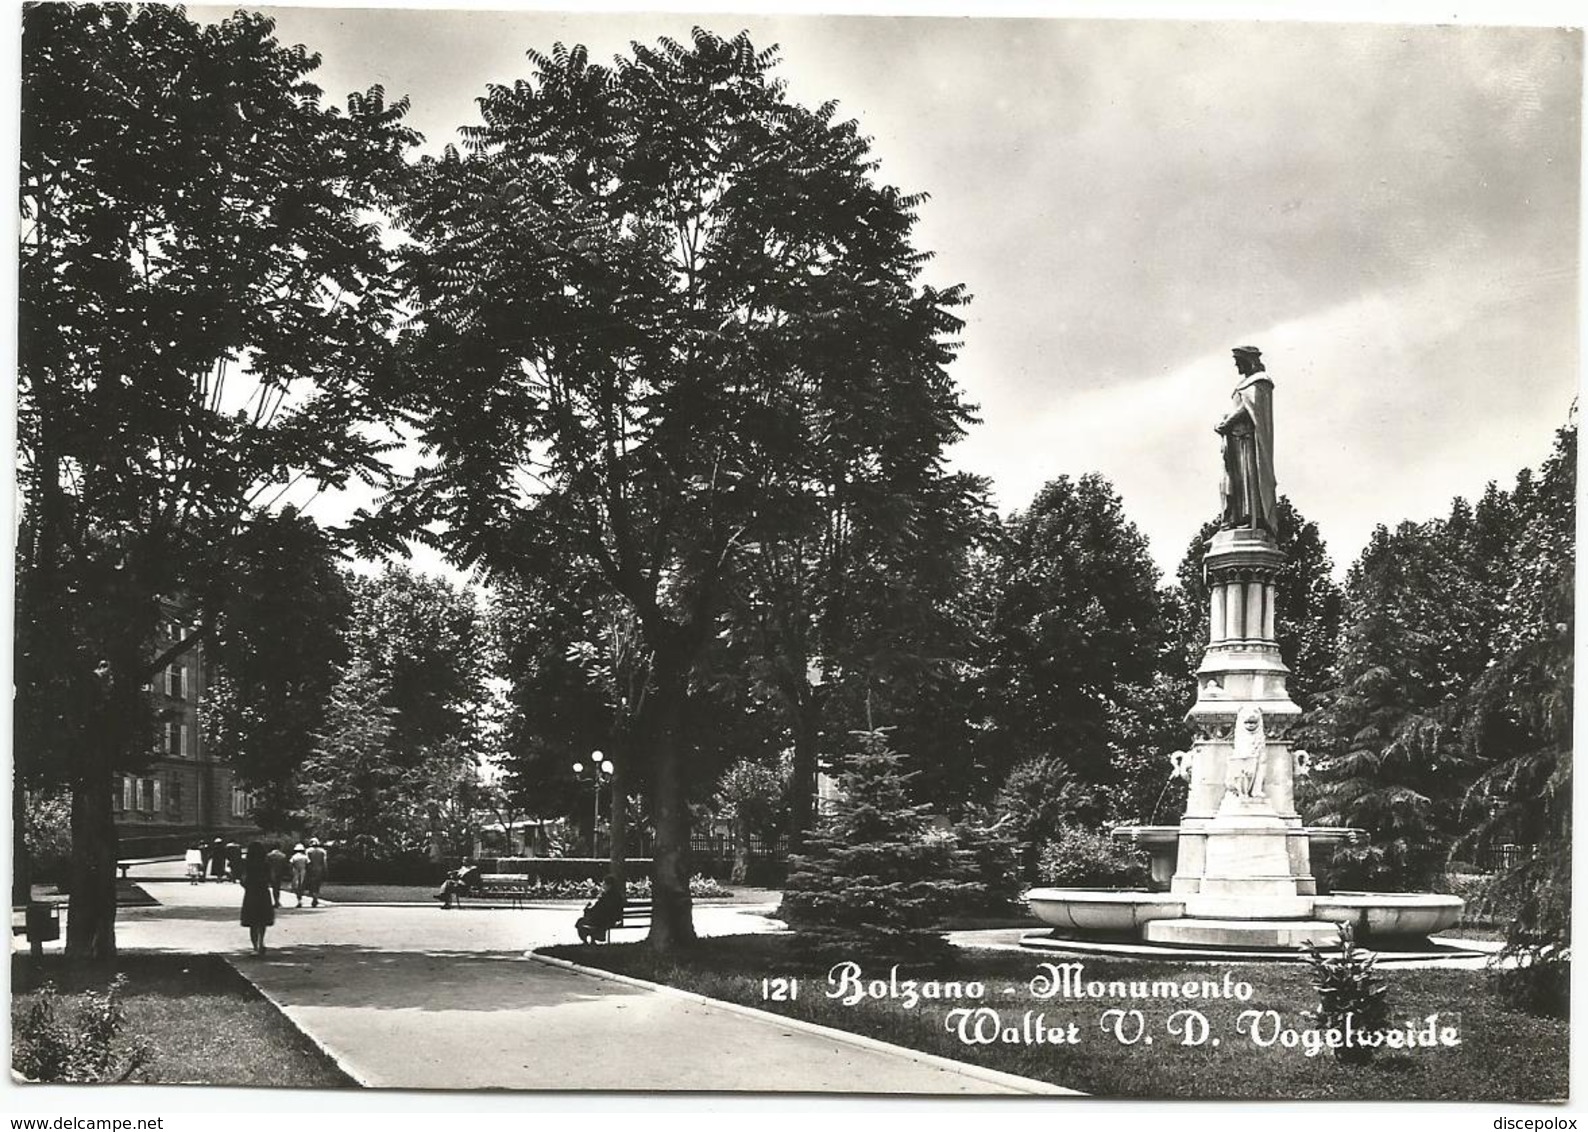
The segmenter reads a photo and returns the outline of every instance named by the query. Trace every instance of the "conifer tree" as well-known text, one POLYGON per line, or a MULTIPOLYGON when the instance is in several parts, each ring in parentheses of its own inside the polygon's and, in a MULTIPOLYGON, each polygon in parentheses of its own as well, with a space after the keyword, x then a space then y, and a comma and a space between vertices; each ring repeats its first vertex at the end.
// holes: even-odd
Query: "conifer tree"
POLYGON ((940 929, 945 916, 957 903, 975 898, 980 885, 969 879, 974 865, 949 835, 936 835, 930 826, 931 806, 909 802, 907 786, 913 774, 903 770, 904 756, 891 748, 884 728, 857 732, 858 749, 848 756, 834 813, 807 839, 807 853, 793 858, 781 914, 794 930, 805 949, 817 955, 862 959, 925 959, 940 955, 948 948, 940 929))

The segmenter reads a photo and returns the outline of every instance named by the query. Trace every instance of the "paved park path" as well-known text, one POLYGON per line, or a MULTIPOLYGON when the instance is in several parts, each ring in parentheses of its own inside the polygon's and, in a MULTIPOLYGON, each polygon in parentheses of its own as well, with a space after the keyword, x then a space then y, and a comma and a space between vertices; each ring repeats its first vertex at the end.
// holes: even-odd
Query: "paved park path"
MULTIPOLYGON (((128 950, 220 953, 356 1079, 367 1086, 436 1089, 769 1091, 988 1095, 1066 1090, 876 1043, 564 968, 527 957, 529 948, 576 941, 571 907, 440 909, 436 906, 332 905, 280 909, 263 958, 252 956, 238 918, 240 891, 234 884, 187 884, 179 861, 133 866, 132 875, 161 906, 120 910, 117 943, 128 950)), ((778 930, 767 905, 696 905, 694 923, 702 936, 778 930)))

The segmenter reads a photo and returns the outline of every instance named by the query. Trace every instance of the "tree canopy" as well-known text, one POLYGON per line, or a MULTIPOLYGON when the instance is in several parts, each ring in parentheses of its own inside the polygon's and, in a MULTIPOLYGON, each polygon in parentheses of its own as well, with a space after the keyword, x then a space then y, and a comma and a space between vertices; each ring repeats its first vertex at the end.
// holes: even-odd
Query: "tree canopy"
POLYGON ((282 513, 257 515, 242 532, 234 555, 237 565, 227 590, 220 598, 213 643, 203 656, 207 671, 200 722, 208 755, 231 766, 254 800, 253 819, 265 829, 286 828, 301 815, 298 772, 325 726, 327 705, 346 662, 351 600, 333 540, 312 520, 287 507, 282 513))
POLYGON ((1119 497, 1104 478, 1092 473, 1075 480, 1062 476, 1046 485, 1028 508, 1010 517, 998 546, 984 676, 990 723, 1002 750, 991 754, 1006 772, 1023 760, 1055 757, 1081 781, 1091 787, 1114 783, 1122 717, 1129 712, 1135 697, 1152 682, 1163 634, 1156 572, 1143 537, 1124 515, 1119 497))
MULTIPOLYGON (((1521 719, 1528 711, 1520 701, 1500 710, 1494 698, 1511 677, 1519 678, 1523 644, 1554 635, 1542 621, 1557 579, 1572 565, 1541 532, 1560 528, 1560 504, 1560 452, 1551 462, 1552 492, 1541 493, 1531 471, 1523 470, 1510 492, 1491 485, 1476 506, 1458 497, 1445 518, 1378 529, 1348 575, 1336 685, 1325 692, 1307 724, 1305 740, 1325 755, 1308 815, 1314 820, 1358 826, 1369 831, 1367 844, 1341 852, 1364 883, 1399 888, 1431 883, 1444 869, 1448 852, 1470 820, 1469 790, 1527 745, 1499 721, 1521 719), (1523 578, 1539 584, 1522 597, 1523 578)), ((1545 752, 1551 743, 1534 735, 1545 752)))
POLYGON ((441 834, 441 817, 450 815, 453 835, 473 819, 462 813, 478 804, 489 650, 471 591, 390 565, 374 578, 348 578, 351 603, 346 632, 348 657, 325 710, 325 721, 300 775, 311 821, 322 834, 355 840, 368 850, 387 853, 419 851, 441 834))
MULTIPOLYGON (((657 827, 655 944, 691 940, 687 878, 688 705, 692 670, 717 626, 730 580, 751 553, 806 525, 812 488, 842 472, 827 453, 840 447, 854 466, 935 469, 970 417, 946 371, 963 293, 918 281, 926 257, 909 240, 920 199, 877 182, 867 139, 829 103, 811 110, 793 103, 772 73, 776 52, 697 30, 691 44, 638 45, 609 67, 593 64, 582 46, 530 53, 531 77, 489 88, 480 102, 482 124, 464 129, 465 149, 420 162, 401 221, 413 241, 403 252, 403 277, 417 316, 403 343, 408 371, 404 405, 433 458, 394 501, 389 531, 425 530, 460 563, 481 563, 500 574, 548 576, 558 560, 581 559, 632 612, 652 659, 653 690, 640 723, 657 827)), ((907 492, 898 499, 898 521, 907 524, 916 505, 907 492)))
POLYGON ((202 27, 174 6, 36 4, 23 10, 17 445, 24 518, 18 550, 17 721, 22 778, 66 780, 73 790, 74 861, 67 950, 104 956, 114 952, 114 828, 110 815, 110 774, 148 758, 146 680, 196 637, 157 655, 152 643, 162 601, 184 603, 202 634, 209 632, 240 527, 300 478, 330 484, 380 477, 382 443, 359 426, 369 415, 368 389, 388 352, 393 290, 374 215, 398 181, 415 135, 401 125, 406 102, 387 103, 379 87, 349 98, 346 113, 324 104, 308 77, 319 58, 275 42, 269 19, 244 12, 202 27))

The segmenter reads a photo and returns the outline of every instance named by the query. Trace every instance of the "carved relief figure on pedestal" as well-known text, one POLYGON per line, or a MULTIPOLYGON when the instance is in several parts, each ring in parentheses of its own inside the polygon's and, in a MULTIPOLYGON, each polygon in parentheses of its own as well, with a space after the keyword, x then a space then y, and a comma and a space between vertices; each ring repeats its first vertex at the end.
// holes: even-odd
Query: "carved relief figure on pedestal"
POLYGON ((1242 346, 1232 350, 1241 379, 1232 393, 1232 409, 1215 428, 1223 438, 1224 473, 1221 487, 1223 529, 1248 528, 1277 533, 1272 396, 1273 387, 1256 347, 1242 346))
POLYGON ((1249 704, 1242 707, 1238 713, 1233 742, 1233 748, 1227 762, 1226 789, 1229 794, 1247 798, 1257 798, 1263 795, 1267 746, 1262 709, 1249 704))

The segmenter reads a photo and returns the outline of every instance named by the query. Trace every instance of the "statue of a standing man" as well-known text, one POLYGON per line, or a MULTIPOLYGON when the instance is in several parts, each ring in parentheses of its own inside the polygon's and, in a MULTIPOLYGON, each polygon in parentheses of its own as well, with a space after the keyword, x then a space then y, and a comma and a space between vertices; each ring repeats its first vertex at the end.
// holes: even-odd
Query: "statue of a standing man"
POLYGON ((1232 394, 1232 408, 1215 429, 1223 438, 1224 473, 1221 488, 1223 508, 1222 528, 1259 528, 1277 536, 1275 476, 1273 454, 1272 383, 1264 368, 1257 347, 1239 346, 1232 351, 1241 378, 1232 394))

